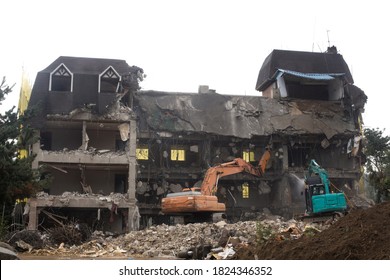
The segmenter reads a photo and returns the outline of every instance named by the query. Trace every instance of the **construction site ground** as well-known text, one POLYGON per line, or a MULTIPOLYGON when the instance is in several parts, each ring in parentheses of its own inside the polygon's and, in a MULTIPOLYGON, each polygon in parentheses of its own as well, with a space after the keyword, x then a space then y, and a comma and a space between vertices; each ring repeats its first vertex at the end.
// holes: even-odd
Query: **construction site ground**
POLYGON ((41 235, 41 243, 25 234, 15 235, 9 244, 18 249, 17 253, 20 259, 174 259, 178 258, 195 259, 238 259, 242 260, 259 259, 286 259, 295 260, 318 259, 322 260, 367 259, 381 260, 390 258, 390 202, 385 202, 366 209, 355 209, 345 216, 337 220, 323 224, 309 224, 294 220, 285 221, 279 217, 270 215, 262 217, 261 221, 244 221, 232 224, 222 222, 211 224, 203 223, 171 226, 165 225, 152 226, 146 229, 114 237, 101 232, 94 232, 89 240, 78 245, 73 245, 68 243, 52 244, 49 236, 41 235))
POLYGON ((367 209, 357 209, 339 220, 327 229, 313 235, 303 235, 296 240, 282 241, 271 240, 256 248, 246 247, 239 250, 236 255, 236 259, 253 259, 302 260, 312 259, 323 260, 338 260, 355 259, 366 260, 371 259, 375 260, 390 259, 390 203, 386 202, 367 209))

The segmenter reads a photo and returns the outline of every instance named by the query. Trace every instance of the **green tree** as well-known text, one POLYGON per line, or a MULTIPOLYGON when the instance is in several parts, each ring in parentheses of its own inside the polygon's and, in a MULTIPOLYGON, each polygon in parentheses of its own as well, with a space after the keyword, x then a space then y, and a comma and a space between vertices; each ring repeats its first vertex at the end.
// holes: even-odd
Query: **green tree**
POLYGON ((364 131, 366 142, 365 149, 365 153, 367 157, 366 167, 367 169, 370 184, 374 187, 376 196, 375 198, 377 203, 390 198, 390 136, 385 136, 381 130, 377 128, 373 129, 368 128, 364 131))
MULTIPOLYGON (((23 116, 19 116, 14 107, 2 113, 0 111, 0 196, 1 206, 5 205, 12 206, 14 199, 28 197, 35 193, 40 184, 39 175, 33 172, 31 164, 35 156, 29 156, 25 158, 19 158, 19 150, 26 148, 35 141, 32 131, 25 121, 31 116, 31 112, 26 112, 23 116)), ((0 106, 7 95, 12 91, 12 87, 7 85, 4 77, 0 84, 0 106)))

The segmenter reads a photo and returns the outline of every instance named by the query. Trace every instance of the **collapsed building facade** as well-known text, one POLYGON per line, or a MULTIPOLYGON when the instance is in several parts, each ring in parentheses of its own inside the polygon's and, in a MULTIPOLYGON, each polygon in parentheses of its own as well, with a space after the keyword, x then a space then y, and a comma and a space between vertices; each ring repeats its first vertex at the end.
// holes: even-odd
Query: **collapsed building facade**
POLYGON ((218 199, 226 204, 228 218, 233 221, 252 217, 266 210, 288 217, 304 211, 304 203, 302 179, 308 163, 313 158, 326 169, 333 184, 339 187, 353 189, 357 187, 364 158, 361 152, 361 115, 367 98, 362 90, 356 87, 348 67, 342 56, 331 47, 326 53, 317 53, 275 50, 266 58, 260 70, 256 87, 260 96, 236 96, 219 94, 205 86, 200 86, 197 93, 180 93, 136 90, 138 86, 128 87, 129 82, 142 78, 142 68, 128 66, 123 60, 60 57, 37 75, 29 106, 41 105, 41 114, 33 124, 41 140, 32 147, 32 153, 37 154, 34 164, 34 168, 44 168, 47 175, 52 179, 49 188, 30 200, 29 228, 35 229, 49 209, 60 209, 87 222, 89 226, 119 232, 136 229, 140 226, 171 221, 160 210, 160 202, 168 193, 199 185, 207 169, 216 164, 226 162, 238 157, 256 165, 268 145, 272 148, 272 154, 265 173, 259 178, 243 173, 225 177, 218 182, 218 199))

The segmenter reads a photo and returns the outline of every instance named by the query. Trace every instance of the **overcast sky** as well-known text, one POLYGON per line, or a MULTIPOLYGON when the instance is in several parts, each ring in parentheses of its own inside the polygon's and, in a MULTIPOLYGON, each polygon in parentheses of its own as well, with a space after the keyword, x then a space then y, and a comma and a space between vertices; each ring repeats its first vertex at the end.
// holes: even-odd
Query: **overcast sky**
POLYGON ((389 34, 390 19, 386 1, 336 1, 332 0, 320 1, 281 0, 277 1, 245 0, 236 1, 186 0, 109 0, 103 1, 57 0, 2 0, 0 7, 1 44, 0 53, 0 77, 6 76, 8 84, 16 84, 12 95, 2 106, 1 111, 17 103, 23 66, 33 84, 37 72, 45 68, 59 56, 76 56, 123 59, 129 64, 143 68, 147 76, 140 86, 145 89, 180 92, 197 92, 199 85, 208 85, 220 94, 251 95, 261 94, 254 90, 258 73, 265 58, 273 49, 324 52, 329 45, 335 45, 350 67, 356 85, 366 92, 368 99, 364 116, 366 126, 384 128, 389 134, 390 126, 388 117, 390 88, 384 83, 390 63, 389 34))

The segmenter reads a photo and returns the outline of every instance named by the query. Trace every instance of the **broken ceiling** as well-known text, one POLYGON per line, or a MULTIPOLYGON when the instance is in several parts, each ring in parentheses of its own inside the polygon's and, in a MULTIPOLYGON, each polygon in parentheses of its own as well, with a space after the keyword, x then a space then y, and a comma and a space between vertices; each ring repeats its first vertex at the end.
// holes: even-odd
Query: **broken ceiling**
POLYGON ((337 134, 354 134, 356 130, 354 122, 345 115, 344 110, 340 102, 300 100, 288 101, 283 101, 256 96, 238 96, 222 95, 213 93, 209 94, 174 93, 151 91, 142 91, 136 95, 140 117, 146 121, 148 126, 151 130, 184 133, 205 133, 217 135, 232 136, 249 139, 255 136, 265 136, 273 134, 283 134, 287 135, 300 134, 325 134, 328 140, 337 134))

